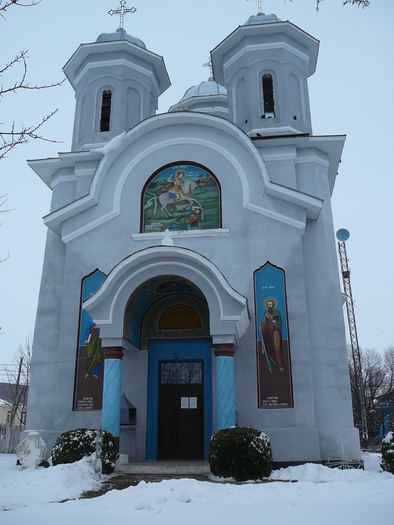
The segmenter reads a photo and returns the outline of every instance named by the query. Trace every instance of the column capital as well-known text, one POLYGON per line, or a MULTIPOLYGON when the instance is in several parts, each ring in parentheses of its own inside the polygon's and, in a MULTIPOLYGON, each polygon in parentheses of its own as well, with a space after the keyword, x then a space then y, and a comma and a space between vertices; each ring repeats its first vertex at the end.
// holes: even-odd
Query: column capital
POLYGON ((122 360, 123 355, 124 355, 122 347, 107 347, 103 348, 104 359, 117 359, 122 360))
POLYGON ((233 344, 218 344, 214 345, 214 351, 215 357, 233 357, 235 352, 235 348, 233 344))

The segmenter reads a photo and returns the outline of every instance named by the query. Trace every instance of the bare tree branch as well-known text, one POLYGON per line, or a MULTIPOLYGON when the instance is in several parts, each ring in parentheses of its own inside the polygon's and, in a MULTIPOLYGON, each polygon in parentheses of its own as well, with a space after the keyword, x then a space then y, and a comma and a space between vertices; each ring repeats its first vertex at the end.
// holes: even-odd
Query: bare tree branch
MULTIPOLYGON (((364 8, 369 6, 370 4, 370 0, 343 0, 343 6, 348 5, 346 4, 355 5, 358 7, 360 7, 364 8)), ((316 0, 316 11, 319 11, 319 8, 320 4, 325 0, 316 0)), ((293 0, 289 0, 291 1, 293 0)))
MULTIPOLYGON (((0 195, 0 208, 7 202, 6 195, 0 195), (5 200, 2 200, 3 199, 5 200)), ((0 213, 8 213, 15 210, 9 209, 0 209, 0 213)), ((0 224, 1 226, 1 222, 0 224)))
POLYGON ((40 0, 31 0, 28 2, 24 2, 20 0, 10 0, 6 1, 0 0, 0 15, 4 18, 3 12, 4 14, 11 6, 26 7, 30 7, 38 4, 42 1, 40 0))
POLYGON ((47 138, 36 132, 59 110, 56 109, 48 115, 43 118, 40 123, 34 126, 26 127, 22 125, 20 129, 15 129, 15 123, 13 123, 11 129, 5 132, 0 130, 0 160, 6 156, 9 151, 21 144, 28 142, 29 139, 36 140, 40 140, 53 143, 59 143, 55 140, 47 138))
MULTIPOLYGON (((375 350, 361 350, 362 378, 365 397, 365 404, 367 415, 368 433, 371 440, 383 432, 383 436, 389 430, 394 430, 394 347, 390 347, 384 351, 384 357, 375 350)), ((361 410, 357 384, 355 378, 353 361, 351 357, 351 351, 349 348, 349 367, 353 409, 354 422, 356 427, 360 428, 361 422, 361 410)))
MULTIPOLYGON (((354 5, 364 8, 369 6, 370 4, 370 0, 343 0, 343 6, 348 5, 346 4, 354 5)), ((319 11, 319 8, 320 4, 325 0, 316 0, 316 11, 319 11)), ((294 0, 288 0, 291 2, 294 0)))
MULTIPOLYGON (((7 202, 6 195, 0 195, 0 214, 3 213, 8 213, 14 210, 11 209, 1 209, 3 205, 7 202)), ((8 257, 6 257, 2 259, 0 257, 0 263, 1 263, 5 261, 9 258, 10 254, 9 251, 7 256, 8 257)), ((3 327, 0 327, 0 331, 1 329, 3 327)), ((1 226, 1 222, 0 224, 1 226)))
MULTIPOLYGON (((369 6, 370 4, 370 0, 344 0, 343 6, 344 5, 349 4, 353 5, 357 5, 357 7, 361 7, 364 8, 369 6)), ((321 1, 323 0, 319 0, 321 1)))
POLYGON ((21 78, 12 85, 8 87, 4 87, 1 83, 0 88, 0 97, 2 97, 6 94, 11 92, 15 93, 19 90, 40 90, 58 86, 62 85, 65 79, 56 83, 47 84, 41 85, 35 85, 31 86, 26 82, 27 70, 27 57, 28 50, 19 52, 14 59, 3 67, 0 71, 0 76, 2 76, 12 68, 16 64, 22 64, 23 70, 21 78))
MULTIPOLYGON (((58 141, 44 137, 39 131, 42 126, 58 111, 55 110, 43 117, 39 123, 31 125, 16 125, 14 121, 7 129, 4 129, 5 123, 0 123, 3 128, 0 128, 0 160, 6 156, 11 150, 21 144, 27 143, 29 139, 36 140, 41 140, 54 143, 58 141)), ((12 60, 4 65, 0 70, 0 77, 3 78, 8 74, 16 67, 19 66, 19 75, 15 82, 9 82, 5 85, 1 82, 0 89, 0 101, 5 95, 16 94, 22 91, 36 91, 61 86, 64 80, 55 83, 30 85, 27 81, 27 74, 28 70, 27 59, 28 59, 27 50, 22 50, 12 60)), ((0 0, 0 15, 4 18, 3 13, 12 6, 27 7, 31 7, 39 4, 42 0, 0 0)))
MULTIPOLYGON (((0 264, 6 261, 10 256, 10 252, 8 252, 7 256, 5 258, 1 259, 0 260, 0 264)), ((1 326, 0 329, 2 328, 1 326)), ((0 334, 1 336, 1 331, 0 334)))

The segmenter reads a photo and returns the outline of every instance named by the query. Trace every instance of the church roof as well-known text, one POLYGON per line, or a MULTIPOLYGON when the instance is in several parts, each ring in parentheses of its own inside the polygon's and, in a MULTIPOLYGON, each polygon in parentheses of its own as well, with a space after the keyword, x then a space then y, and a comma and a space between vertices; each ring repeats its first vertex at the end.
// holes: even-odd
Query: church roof
POLYGON ((274 14, 267 15, 264 13, 258 13, 257 15, 253 15, 249 17, 249 19, 242 25, 249 25, 266 24, 280 22, 282 21, 274 14))
POLYGON ((0 382, 0 405, 6 405, 11 406, 15 397, 21 398, 22 393, 23 389, 26 389, 26 398, 27 400, 28 387, 25 385, 19 385, 18 392, 17 396, 15 396, 17 385, 12 383, 0 382))
POLYGON ((145 43, 141 40, 126 33, 126 31, 122 28, 118 28, 115 33, 103 33, 98 36, 96 42, 105 42, 120 41, 125 40, 142 48, 146 49, 145 43))
POLYGON ((180 100, 182 102, 189 99, 193 97, 207 96, 216 95, 227 95, 227 90, 222 86, 218 84, 214 81, 211 76, 209 79, 189 88, 180 100))
POLYGON ((171 84, 164 62, 163 58, 147 49, 144 43, 139 39, 127 34, 123 29, 119 28, 116 33, 104 33, 100 35, 95 42, 86 44, 81 44, 68 61, 63 68, 65 75, 75 90, 78 79, 81 77, 81 69, 87 66, 87 60, 91 55, 93 63, 106 66, 104 61, 100 60, 100 54, 102 58, 107 54, 122 51, 126 52, 130 58, 135 57, 143 61, 153 68, 156 75, 160 93, 163 93, 171 84))

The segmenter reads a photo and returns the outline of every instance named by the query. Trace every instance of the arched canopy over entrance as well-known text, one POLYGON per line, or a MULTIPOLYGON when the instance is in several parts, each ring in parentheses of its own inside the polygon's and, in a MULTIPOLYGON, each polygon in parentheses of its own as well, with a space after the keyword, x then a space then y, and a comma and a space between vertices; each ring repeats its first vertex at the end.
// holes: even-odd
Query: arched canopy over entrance
POLYGON ((130 297, 137 288, 150 279, 156 279, 160 276, 177 276, 186 280, 194 285, 204 297, 209 309, 209 317, 210 335, 214 344, 237 344, 244 333, 249 323, 247 300, 230 286, 218 268, 210 261, 196 252, 175 246, 156 246, 136 253, 123 260, 111 271, 98 291, 83 303, 84 309, 88 311, 99 328, 103 346, 123 346, 128 345, 124 336, 124 321, 125 309, 130 297))
POLYGON ((123 336, 134 346, 141 349, 148 349, 148 340, 159 339, 196 338, 203 338, 210 337, 209 324, 209 310, 204 296, 198 288, 188 280, 175 275, 161 275, 153 279, 149 279, 136 288, 128 300, 125 308, 123 336))

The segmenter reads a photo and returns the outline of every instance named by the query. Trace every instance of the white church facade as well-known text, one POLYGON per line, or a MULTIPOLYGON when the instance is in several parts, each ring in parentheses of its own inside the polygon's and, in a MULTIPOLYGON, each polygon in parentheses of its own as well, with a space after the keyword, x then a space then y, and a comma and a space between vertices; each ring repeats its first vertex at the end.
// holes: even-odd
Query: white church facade
POLYGON ((212 433, 235 424, 262 429, 270 438, 275 463, 319 462, 340 457, 339 438, 344 438, 349 459, 360 456, 359 435, 353 424, 342 302, 330 201, 345 139, 341 136, 312 136, 307 79, 315 72, 319 42, 299 28, 272 15, 257 14, 236 29, 211 52, 213 78, 189 89, 181 101, 164 114, 156 114, 158 98, 171 84, 162 58, 122 30, 101 36, 93 43, 81 45, 63 69, 76 94, 76 108, 71 151, 55 158, 30 161, 29 165, 52 190, 51 210, 44 219, 48 231, 35 331, 27 429, 38 430, 50 449, 59 434, 73 428, 102 428, 113 433, 120 451, 129 455, 129 460, 206 459, 212 433), (121 414, 121 408, 132 409, 128 421, 121 414))

